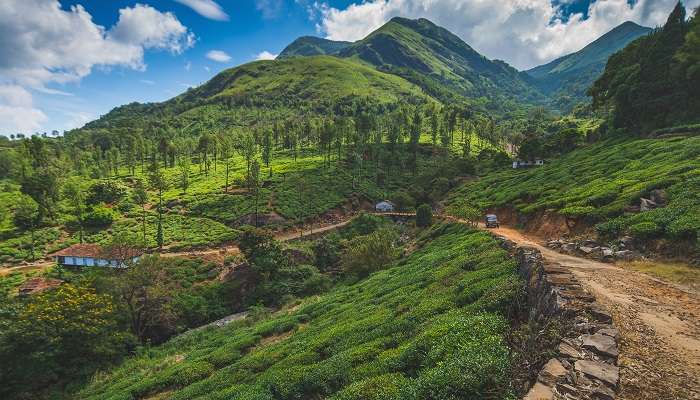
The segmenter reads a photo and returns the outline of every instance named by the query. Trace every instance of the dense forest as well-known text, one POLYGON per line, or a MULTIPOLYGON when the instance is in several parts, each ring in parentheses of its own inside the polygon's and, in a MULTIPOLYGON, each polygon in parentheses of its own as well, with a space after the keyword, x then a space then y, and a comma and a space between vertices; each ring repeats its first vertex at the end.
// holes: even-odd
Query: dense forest
POLYGON ((688 260, 700 255, 700 128, 700 21, 697 13, 688 19, 680 2, 663 26, 650 31, 627 25, 581 51, 556 61, 591 72, 570 88, 557 73, 535 77, 482 56, 452 33, 424 19, 395 18, 362 40, 352 43, 300 38, 276 61, 258 61, 225 70, 207 82, 162 103, 128 104, 66 134, 0 137, 0 397, 11 399, 187 399, 191 398, 292 399, 468 399, 518 398, 535 378, 561 328, 529 319, 514 260, 492 237, 473 226, 485 213, 507 211, 518 228, 545 216, 563 219, 568 235, 583 232, 614 246, 630 236, 638 246, 688 260), (98 245, 110 258, 135 251, 142 257, 126 261, 128 268, 70 268, 56 265, 50 254, 77 244, 98 245), (366 213, 380 200, 388 200, 397 211, 415 213, 415 218, 398 220, 366 213), (32 279, 54 286, 28 295, 21 290, 32 279), (513 162, 543 160, 543 168, 513 169, 513 162), (298 239, 298 234, 329 226, 334 230, 298 239), (643 200, 659 197, 659 207, 643 209, 643 200), (444 223, 437 215, 459 217, 463 223, 444 223), (593 81, 588 99, 581 98, 582 87, 593 81))

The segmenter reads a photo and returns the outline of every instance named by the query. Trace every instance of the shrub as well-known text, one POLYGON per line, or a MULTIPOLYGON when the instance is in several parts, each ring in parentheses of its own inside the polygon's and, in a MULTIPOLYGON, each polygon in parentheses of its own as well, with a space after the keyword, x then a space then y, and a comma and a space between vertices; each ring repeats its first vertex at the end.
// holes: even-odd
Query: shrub
POLYGON ((662 233, 662 229, 654 222, 642 222, 635 224, 630 227, 630 232, 635 238, 644 239, 642 240, 651 239, 657 237, 662 233))
POLYGON ((416 225, 420 227, 426 227, 432 225, 432 211, 431 207, 427 204, 422 204, 417 208, 416 219, 416 225))
POLYGON ((405 211, 414 207, 415 205, 415 200, 407 192, 403 191, 399 191, 393 195, 391 199, 396 207, 397 211, 405 211))
POLYGON ((112 224, 115 218, 115 212, 108 208, 102 205, 96 207, 90 212, 85 216, 84 222, 85 226, 89 227, 98 228, 102 228, 108 226, 112 224))
POLYGON ((394 245, 397 236, 395 231, 388 229, 381 229, 368 235, 356 237, 347 242, 345 246, 345 252, 342 258, 342 263, 344 268, 347 272, 361 276, 365 276, 374 271, 378 270, 391 261, 398 255, 394 245))
POLYGON ((86 200, 88 204, 108 203, 109 204, 115 203, 125 197, 127 193, 127 188, 122 183, 112 180, 108 180, 104 181, 95 182, 90 188, 86 200))

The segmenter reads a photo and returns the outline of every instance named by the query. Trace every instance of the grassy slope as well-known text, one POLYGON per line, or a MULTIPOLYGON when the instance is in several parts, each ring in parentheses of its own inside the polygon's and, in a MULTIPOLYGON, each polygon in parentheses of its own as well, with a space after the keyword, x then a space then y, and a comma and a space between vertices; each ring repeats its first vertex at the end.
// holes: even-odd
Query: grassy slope
POLYGON ((499 312, 510 302, 517 282, 514 263, 487 233, 473 232, 459 224, 432 229, 423 239, 423 247, 402 261, 355 284, 338 288, 322 296, 305 300, 300 306, 258 321, 205 330, 180 337, 129 360, 111 372, 99 375, 77 397, 85 399, 122 399, 145 398, 161 392, 160 399, 286 399, 309 398, 356 399, 412 398, 423 399, 482 398, 493 391, 501 393, 508 383, 508 352, 503 336, 508 324, 499 312))
POLYGON ((111 127, 143 128, 147 121, 174 118, 169 122, 180 131, 204 124, 211 126, 253 126, 267 123, 279 118, 297 117, 306 113, 327 116, 337 105, 350 105, 354 101, 360 99, 377 106, 386 105, 402 100, 411 102, 427 98, 420 88, 400 77, 378 71, 370 67, 352 61, 329 56, 313 56, 270 61, 257 61, 223 71, 204 84, 163 103, 145 104, 131 104, 116 108, 102 118, 88 124, 86 128, 111 127))
POLYGON ((544 167, 525 170, 507 170, 489 175, 462 187, 453 194, 453 200, 464 199, 483 208, 492 207, 512 206, 521 213, 530 214, 540 210, 552 210, 566 215, 585 218, 591 223, 608 221, 599 227, 605 233, 613 235, 638 231, 633 227, 641 223, 653 223, 659 228, 656 234, 660 237, 694 239, 700 228, 700 137, 686 138, 627 140, 610 140, 591 145, 550 161, 544 167), (665 189, 669 197, 668 207, 640 213, 627 213, 626 208, 639 203, 639 197, 647 197, 652 189, 665 189))
MULTIPOLYGON (((433 88, 428 92, 437 91, 437 97, 454 97, 455 93, 464 96, 485 101, 493 100, 494 97, 534 101, 543 100, 536 89, 527 82, 527 77, 503 63, 489 60, 474 50, 455 35, 425 19, 411 20, 400 18, 395 18, 364 39, 354 43, 341 51, 339 56, 357 59, 398 74, 426 88, 433 88)), ((496 101, 490 106, 496 106, 496 101)))

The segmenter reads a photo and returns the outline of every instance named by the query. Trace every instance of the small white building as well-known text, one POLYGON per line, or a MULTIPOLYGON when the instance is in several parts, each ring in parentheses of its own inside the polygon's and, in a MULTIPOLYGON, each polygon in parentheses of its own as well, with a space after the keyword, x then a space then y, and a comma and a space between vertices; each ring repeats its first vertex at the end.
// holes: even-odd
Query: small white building
POLYGON ((135 249, 129 249, 126 253, 119 256, 111 256, 107 254, 102 247, 96 244, 76 244, 52 254, 51 255, 58 265, 71 267, 94 266, 102 267, 125 268, 129 262, 137 262, 141 253, 135 249))
POLYGON ((542 159, 535 159, 534 161, 530 161, 516 160, 512 163, 513 169, 529 167, 536 166, 540 166, 544 165, 544 160, 542 159))
POLYGON ((387 200, 383 200, 375 205, 375 211, 380 212, 393 212, 395 208, 395 207, 393 203, 387 200))

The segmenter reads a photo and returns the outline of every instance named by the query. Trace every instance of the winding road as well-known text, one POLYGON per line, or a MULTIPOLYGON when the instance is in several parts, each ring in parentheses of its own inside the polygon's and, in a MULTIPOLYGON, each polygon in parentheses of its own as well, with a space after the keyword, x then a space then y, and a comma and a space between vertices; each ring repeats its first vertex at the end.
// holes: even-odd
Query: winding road
MULTIPOLYGON (((518 244, 532 246, 540 250, 546 260, 558 263, 570 269, 599 302, 608 308, 620 333, 620 353, 619 362, 621 369, 619 399, 631 400, 684 399, 700 399, 700 292, 661 280, 640 272, 628 270, 615 265, 563 254, 543 246, 541 240, 511 228, 502 227, 490 230, 518 244)), ((162 252, 163 257, 222 257, 239 254, 238 248, 232 244, 213 248, 181 252, 162 252)), ((314 234, 336 229, 347 224, 356 215, 347 215, 343 221, 315 228, 314 234)), ((299 230, 279 232, 275 236, 277 240, 287 241, 299 238, 299 230)), ((0 275, 16 269, 39 269, 51 262, 39 262, 34 264, 17 267, 0 269, 0 275)), ((383 215, 410 217, 416 215, 409 213, 392 213, 383 215)), ((444 217, 448 220, 463 223, 467 222, 450 217, 444 217)), ((305 235, 311 234, 310 230, 304 230, 305 235)))

